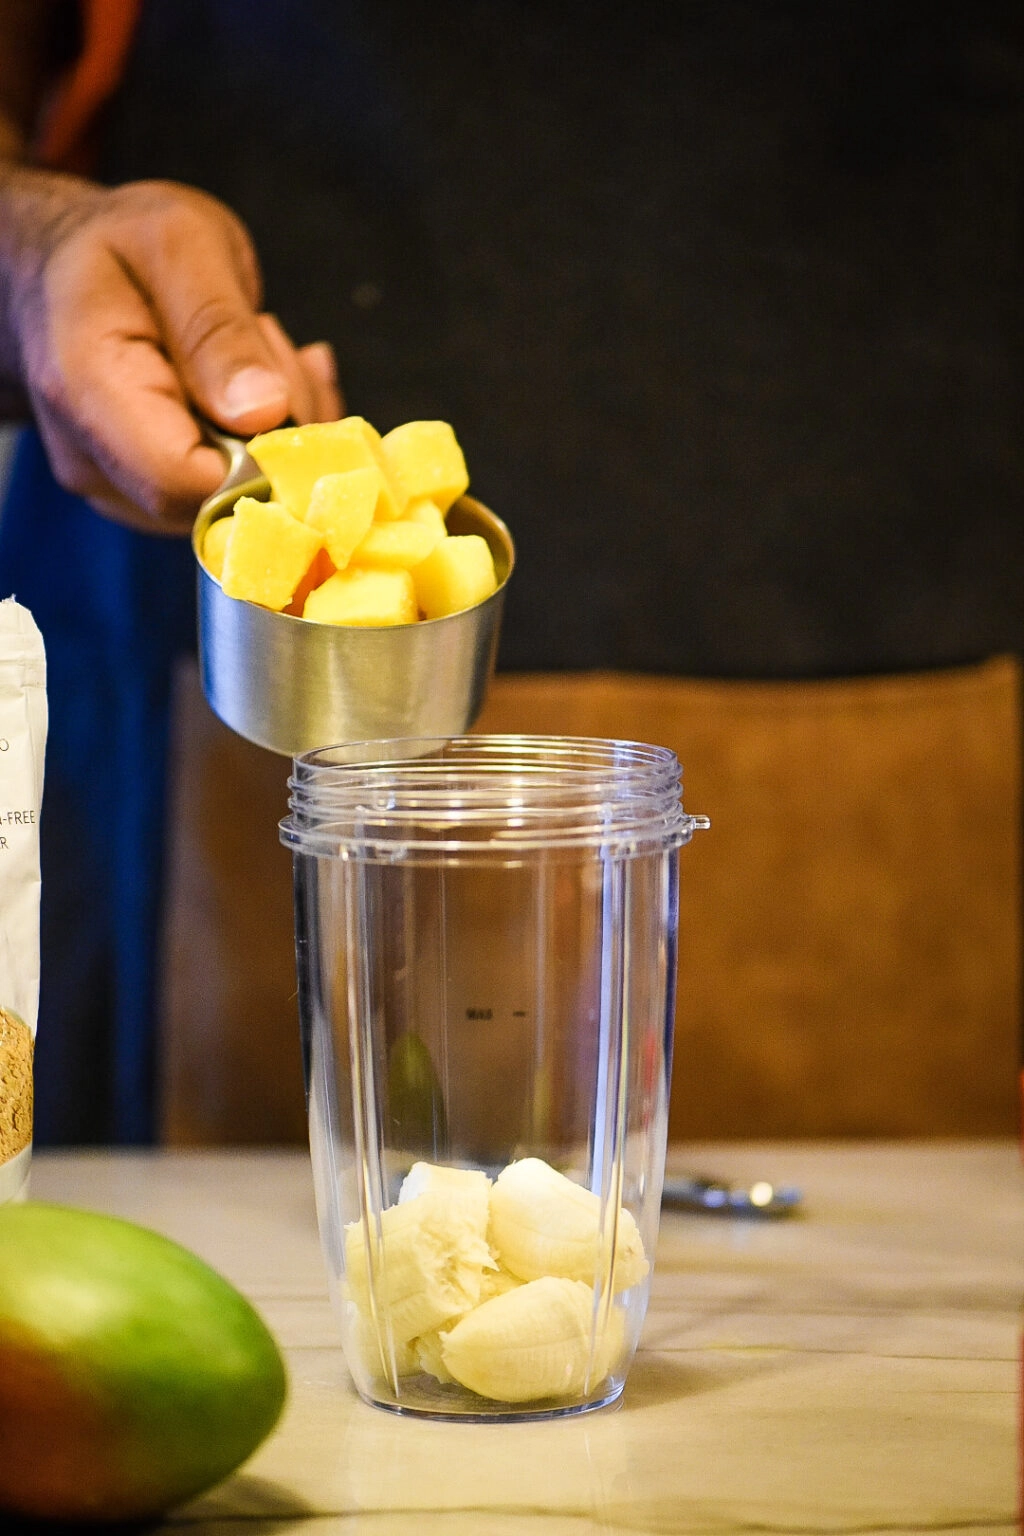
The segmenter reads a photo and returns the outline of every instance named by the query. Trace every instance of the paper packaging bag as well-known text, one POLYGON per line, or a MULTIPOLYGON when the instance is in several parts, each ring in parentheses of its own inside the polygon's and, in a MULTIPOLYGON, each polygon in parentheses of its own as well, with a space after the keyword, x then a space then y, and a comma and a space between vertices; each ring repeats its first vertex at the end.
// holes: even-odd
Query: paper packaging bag
POLYGON ((39 827, 47 721, 45 655, 42 637, 29 611, 10 598, 0 601, 0 1204, 25 1192, 31 1155, 33 1100, 32 1064, 38 1007, 40 890, 39 827))

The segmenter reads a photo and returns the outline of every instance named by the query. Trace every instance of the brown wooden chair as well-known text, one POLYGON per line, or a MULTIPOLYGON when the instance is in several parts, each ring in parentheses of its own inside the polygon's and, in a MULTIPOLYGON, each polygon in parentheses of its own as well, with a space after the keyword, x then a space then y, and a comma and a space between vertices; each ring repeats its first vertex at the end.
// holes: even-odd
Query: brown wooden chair
MULTIPOLYGON (((505 675, 497 677, 477 729, 630 737, 671 746, 684 764, 686 808, 710 815, 713 827, 682 851, 680 963, 671 1128, 676 1138, 994 1135, 1016 1131, 1021 1003, 1021 667, 1014 659, 1000 658, 975 666, 897 677, 797 683, 730 683, 620 674, 505 675)), ((166 1139, 181 1143, 301 1140, 304 1120, 295 1005, 289 857, 277 843, 276 822, 285 809, 287 763, 240 742, 208 713, 192 673, 182 679, 169 911, 164 1049, 166 1139)))

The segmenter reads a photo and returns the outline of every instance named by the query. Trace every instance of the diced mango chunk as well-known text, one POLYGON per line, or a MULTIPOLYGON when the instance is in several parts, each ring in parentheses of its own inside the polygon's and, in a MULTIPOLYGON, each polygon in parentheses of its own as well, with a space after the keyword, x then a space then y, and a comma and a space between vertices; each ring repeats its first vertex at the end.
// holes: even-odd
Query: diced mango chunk
POLYGON ((415 590, 408 570, 384 570, 350 567, 335 574, 310 594, 306 601, 303 617, 321 623, 366 626, 387 626, 414 623, 418 617, 415 590))
POLYGON ((431 552, 439 537, 438 533, 421 523, 403 519, 392 522, 373 524, 352 555, 352 564, 389 569, 398 568, 409 569, 417 565, 431 552))
POLYGON ((299 583, 291 600, 282 611, 290 616, 303 617, 305 602, 310 593, 330 578, 335 572, 336 568, 326 548, 321 548, 314 557, 313 561, 299 583))
POLYGON ((370 626, 404 625, 461 611, 486 599, 498 586, 487 541, 478 535, 450 536, 446 524, 447 510, 469 485, 464 457, 450 425, 442 421, 412 421, 392 430, 384 438, 361 416, 276 430, 255 436, 249 449, 270 483, 271 501, 242 496, 233 514, 208 528, 200 554, 204 567, 219 579, 226 595, 322 623, 370 626))
POLYGON ((222 572, 226 547, 233 527, 233 517, 229 515, 218 519, 209 525, 203 538, 202 555, 204 565, 215 579, 220 580, 222 572))
POLYGON ((444 516, 437 504, 430 499, 425 497, 415 499, 409 502, 403 515, 403 520, 419 523, 433 530, 440 536, 447 535, 447 528, 444 516))
POLYGON ((261 502, 243 495, 236 503, 232 531, 226 547, 220 585, 227 596, 247 600, 278 611, 286 607, 322 545, 320 534, 297 519, 283 506, 274 502, 261 502))
POLYGON ((354 549, 362 542, 371 527, 380 492, 381 473, 375 465, 321 476, 313 485, 305 522, 321 534, 330 557, 337 569, 345 569, 354 549))
POLYGON ((497 587, 493 558, 486 540, 478 534, 447 536, 437 542, 431 552, 412 572, 418 604, 427 619, 434 619, 471 607, 487 598, 497 587))
POLYGON ((444 512, 467 490, 469 479, 463 455, 451 425, 442 421, 412 421, 394 428, 381 439, 381 449, 389 477, 403 506, 410 500, 428 497, 444 512))
POLYGON ((249 443, 249 452, 270 482, 274 498, 300 518, 305 518, 314 483, 325 474, 345 472, 360 468, 377 468, 382 472, 375 513, 383 519, 398 517, 407 498, 403 496, 400 505, 390 481, 379 434, 364 418, 352 416, 335 422, 280 428, 256 436, 249 443))

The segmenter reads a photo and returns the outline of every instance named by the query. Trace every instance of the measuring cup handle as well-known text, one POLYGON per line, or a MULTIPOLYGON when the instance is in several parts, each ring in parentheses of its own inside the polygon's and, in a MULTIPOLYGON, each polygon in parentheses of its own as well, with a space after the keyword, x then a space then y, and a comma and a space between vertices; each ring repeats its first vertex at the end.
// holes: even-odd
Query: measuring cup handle
POLYGON ((204 435, 210 443, 224 454, 227 466, 226 474, 217 492, 226 491, 260 476, 261 472, 254 459, 250 456, 246 442, 223 431, 201 415, 198 420, 204 435))

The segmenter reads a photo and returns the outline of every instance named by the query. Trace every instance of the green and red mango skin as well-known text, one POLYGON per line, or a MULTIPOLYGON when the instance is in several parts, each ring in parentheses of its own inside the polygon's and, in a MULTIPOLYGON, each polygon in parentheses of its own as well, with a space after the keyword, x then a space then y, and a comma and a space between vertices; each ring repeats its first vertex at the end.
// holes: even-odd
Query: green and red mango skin
POLYGON ((275 1342, 252 1307, 226 1280, 181 1246, 131 1223, 74 1209, 31 1203, 0 1208, 0 1512, 51 1519, 108 1521, 146 1518, 162 1513, 219 1482, 251 1454, 276 1423, 287 1393, 284 1366, 275 1342))

